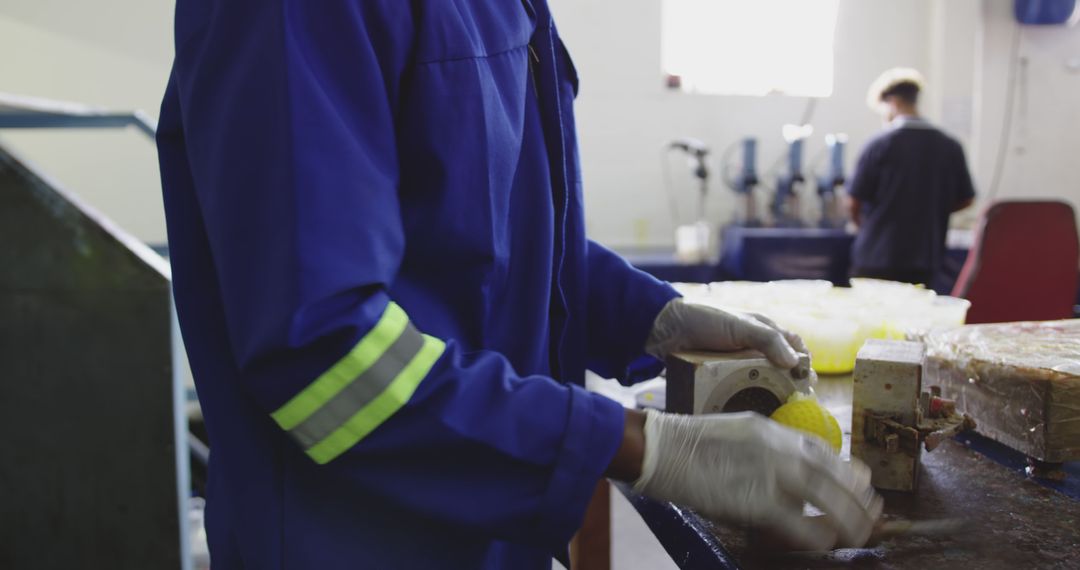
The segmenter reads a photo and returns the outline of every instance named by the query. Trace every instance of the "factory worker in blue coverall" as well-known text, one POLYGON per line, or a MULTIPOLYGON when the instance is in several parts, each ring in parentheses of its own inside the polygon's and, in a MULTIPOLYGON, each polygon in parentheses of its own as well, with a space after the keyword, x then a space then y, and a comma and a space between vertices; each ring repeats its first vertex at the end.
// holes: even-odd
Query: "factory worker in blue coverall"
POLYGON ((755 415, 679 416, 631 411, 581 388, 587 368, 609 377, 623 377, 630 363, 647 353, 659 358, 674 350, 758 348, 780 366, 794 366, 802 342, 762 318, 684 304, 671 289, 585 237, 579 164, 572 106, 578 79, 543 0, 177 0, 176 56, 161 111, 158 138, 177 309, 213 450, 207 492, 207 531, 214 569, 547 568, 577 529, 597 481, 604 476, 630 481, 645 495, 694 507, 709 516, 768 528, 804 548, 863 544, 881 509, 864 467, 843 462, 817 441, 755 415), (804 500, 828 513, 825 525, 802 517, 804 500))

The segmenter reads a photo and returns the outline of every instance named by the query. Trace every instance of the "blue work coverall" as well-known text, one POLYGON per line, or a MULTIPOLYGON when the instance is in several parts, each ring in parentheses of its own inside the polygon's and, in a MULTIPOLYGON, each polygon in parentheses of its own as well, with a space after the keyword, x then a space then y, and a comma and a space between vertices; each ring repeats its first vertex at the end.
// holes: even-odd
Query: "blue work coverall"
POLYGON ((617 377, 640 355, 656 315, 677 293, 585 237, 579 165, 572 106, 578 80, 543 0, 177 0, 175 60, 161 111, 158 139, 177 311, 210 437, 207 527, 214 569, 546 568, 576 530, 596 483, 620 445, 625 413, 616 403, 581 389, 586 368, 617 377))

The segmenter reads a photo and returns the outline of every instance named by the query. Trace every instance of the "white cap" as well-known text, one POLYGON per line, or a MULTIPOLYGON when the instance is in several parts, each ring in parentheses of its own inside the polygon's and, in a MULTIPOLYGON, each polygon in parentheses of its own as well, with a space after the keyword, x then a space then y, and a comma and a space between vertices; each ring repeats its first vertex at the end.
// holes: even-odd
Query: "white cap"
POLYGON ((867 94, 867 103, 870 108, 876 112, 880 112, 882 105, 882 94, 903 83, 914 83, 921 91, 925 82, 921 73, 915 69, 896 67, 888 70, 881 74, 871 85, 867 94))

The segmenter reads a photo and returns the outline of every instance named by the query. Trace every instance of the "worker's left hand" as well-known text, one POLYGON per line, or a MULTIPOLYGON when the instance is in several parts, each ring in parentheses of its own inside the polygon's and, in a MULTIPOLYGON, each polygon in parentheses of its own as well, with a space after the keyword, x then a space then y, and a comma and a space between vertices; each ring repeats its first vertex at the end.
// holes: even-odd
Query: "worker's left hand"
POLYGON ((667 303, 656 319, 646 345, 646 352, 663 360, 669 353, 686 350, 732 351, 746 349, 760 350, 774 365, 789 369, 798 365, 798 353, 808 352, 805 344, 799 336, 781 328, 768 318, 758 314, 731 312, 708 306, 684 302, 680 297, 667 303))

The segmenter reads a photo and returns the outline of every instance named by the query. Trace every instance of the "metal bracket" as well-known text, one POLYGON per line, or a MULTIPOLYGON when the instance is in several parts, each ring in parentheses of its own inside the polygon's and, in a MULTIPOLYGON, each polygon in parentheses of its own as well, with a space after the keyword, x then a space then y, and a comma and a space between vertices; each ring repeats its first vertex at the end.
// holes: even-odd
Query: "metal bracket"
POLYGON ((922 435, 925 449, 931 451, 940 445, 944 440, 952 437, 961 432, 975 429, 977 424, 973 418, 966 414, 960 415, 954 414, 946 418, 939 418, 925 419, 920 423, 919 430, 922 435))
POLYGON ((967 414, 956 414, 955 405, 952 401, 941 398, 939 389, 931 392, 922 392, 920 399, 921 408, 917 427, 906 426, 887 416, 876 414, 867 414, 864 426, 866 441, 884 448, 887 453, 897 453, 901 451, 914 454, 921 443, 927 451, 931 451, 940 445, 944 440, 964 431, 975 429, 976 421, 967 414))
POLYGON ((883 448, 889 453, 897 453, 901 451, 908 453, 916 453, 920 439, 920 432, 914 428, 902 424, 889 417, 875 414, 867 414, 865 424, 865 438, 868 443, 873 443, 883 448))

